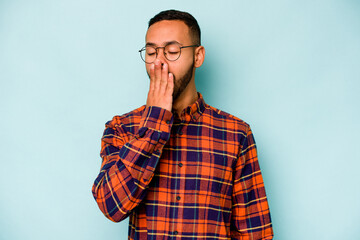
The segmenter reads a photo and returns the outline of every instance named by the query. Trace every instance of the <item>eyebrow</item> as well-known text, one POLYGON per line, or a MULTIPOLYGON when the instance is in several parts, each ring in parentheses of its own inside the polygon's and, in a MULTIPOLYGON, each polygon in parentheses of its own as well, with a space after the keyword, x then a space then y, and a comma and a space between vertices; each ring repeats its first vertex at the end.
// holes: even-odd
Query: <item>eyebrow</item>
MULTIPOLYGON (((174 44, 174 43, 178 44, 182 46, 182 44, 174 40, 172 41, 163 42, 162 45, 165 46, 170 44, 174 44)), ((157 46, 157 44, 151 42, 147 42, 145 46, 157 46)))

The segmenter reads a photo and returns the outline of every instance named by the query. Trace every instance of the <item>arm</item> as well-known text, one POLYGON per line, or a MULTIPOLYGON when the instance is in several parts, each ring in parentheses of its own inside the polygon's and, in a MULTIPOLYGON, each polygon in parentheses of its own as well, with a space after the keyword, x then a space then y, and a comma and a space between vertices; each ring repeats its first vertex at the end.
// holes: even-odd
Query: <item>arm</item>
POLYGON ((102 140, 101 156, 103 160, 100 172, 94 183, 92 190, 95 199, 100 209, 106 217, 113 221, 118 222, 126 218, 136 206, 138 206, 146 194, 146 190, 153 177, 155 169, 159 161, 163 147, 170 137, 170 133, 172 121, 172 97, 174 85, 174 78, 172 74, 168 72, 168 65, 163 62, 163 68, 161 62, 157 59, 150 67, 150 83, 146 107, 141 119, 138 133, 134 136, 128 135, 122 127, 121 119, 117 116, 111 121, 107 123, 102 140))
POLYGON ((256 145, 250 128, 249 126, 244 142, 241 147, 234 175, 234 184, 232 197, 233 203, 232 209, 231 230, 231 236, 233 240, 261 240, 259 239, 268 240, 273 239, 273 233, 271 219, 263 181, 257 157, 256 145))
POLYGON ((151 106, 153 107, 146 107, 141 119, 137 135, 128 135, 123 129, 119 117, 115 117, 112 121, 108 122, 102 138, 101 156, 103 160, 100 172, 94 183, 92 190, 95 199, 100 209, 106 217, 115 222, 118 222, 126 218, 131 212, 142 200, 146 194, 146 190, 153 176, 163 148, 170 136, 172 113, 162 108, 151 106))

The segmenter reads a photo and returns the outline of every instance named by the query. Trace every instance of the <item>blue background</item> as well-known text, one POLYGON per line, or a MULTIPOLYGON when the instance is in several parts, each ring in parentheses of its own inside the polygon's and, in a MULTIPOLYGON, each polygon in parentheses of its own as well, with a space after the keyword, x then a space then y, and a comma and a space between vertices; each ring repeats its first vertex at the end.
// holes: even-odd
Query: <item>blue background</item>
POLYGON ((271 211, 276 239, 358 239, 360 232, 359 150, 360 118, 359 100, 360 84, 360 2, 354 0, 256 1, 116 1, 112 0, 98 1, 0 0, 0 151, 1 157, 0 180, 0 239, 127 239, 127 220, 121 223, 112 223, 102 215, 91 194, 91 187, 100 167, 100 141, 105 123, 115 115, 127 112, 145 103, 148 86, 148 78, 137 51, 143 46, 148 20, 161 10, 172 8, 188 11, 196 17, 202 29, 202 37, 206 52, 205 64, 197 71, 196 84, 207 103, 239 117, 251 124, 257 143, 260 161, 271 211))

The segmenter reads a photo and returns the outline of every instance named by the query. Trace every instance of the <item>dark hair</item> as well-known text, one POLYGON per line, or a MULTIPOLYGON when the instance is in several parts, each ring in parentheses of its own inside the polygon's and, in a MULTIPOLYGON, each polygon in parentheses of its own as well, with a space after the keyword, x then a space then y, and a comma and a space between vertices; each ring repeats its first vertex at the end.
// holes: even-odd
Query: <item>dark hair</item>
POLYGON ((188 26, 190 31, 189 31, 192 37, 194 44, 201 44, 201 31, 196 19, 190 14, 189 13, 176 10, 171 9, 173 10, 169 10, 163 11, 159 13, 152 18, 150 20, 148 24, 148 28, 155 23, 160 21, 167 20, 178 20, 182 21, 188 26))

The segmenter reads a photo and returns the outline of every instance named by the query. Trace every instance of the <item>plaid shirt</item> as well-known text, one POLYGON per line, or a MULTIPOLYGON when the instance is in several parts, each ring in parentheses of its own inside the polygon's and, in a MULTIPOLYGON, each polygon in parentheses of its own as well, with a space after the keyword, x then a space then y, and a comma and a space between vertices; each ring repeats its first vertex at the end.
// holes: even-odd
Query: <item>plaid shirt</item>
POLYGON ((107 123, 102 139, 101 156, 103 160, 100 172, 94 183, 92 191, 100 209, 106 217, 113 221, 118 222, 129 216, 129 239, 235 239, 249 240, 262 239, 272 239, 273 233, 269 209, 262 177, 257 158, 256 146, 249 125, 242 120, 208 105, 204 101, 202 95, 198 93, 199 97, 197 101, 183 110, 181 116, 164 109, 153 106, 149 107, 143 106, 121 116, 116 116, 107 123))

